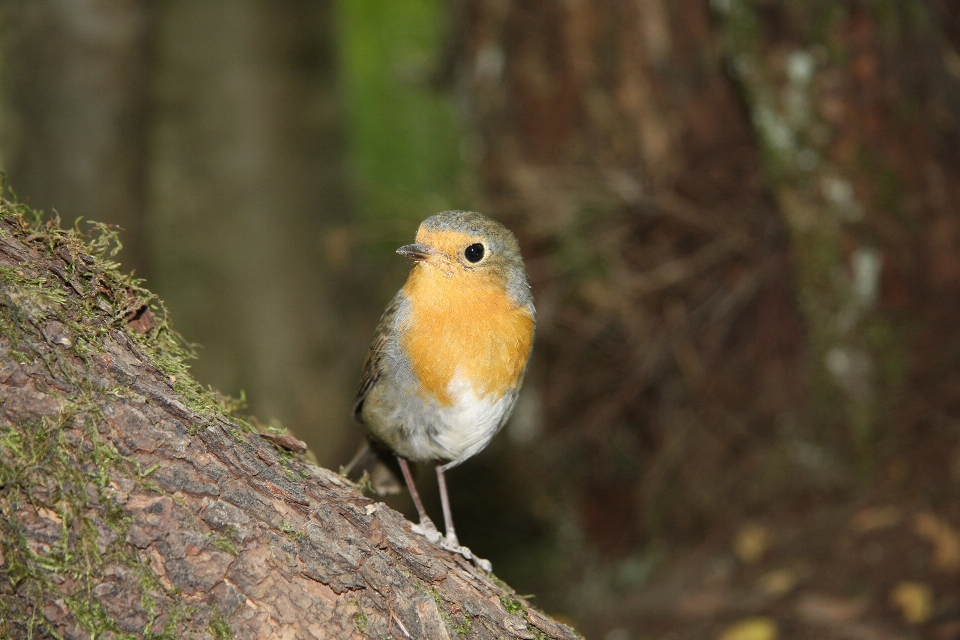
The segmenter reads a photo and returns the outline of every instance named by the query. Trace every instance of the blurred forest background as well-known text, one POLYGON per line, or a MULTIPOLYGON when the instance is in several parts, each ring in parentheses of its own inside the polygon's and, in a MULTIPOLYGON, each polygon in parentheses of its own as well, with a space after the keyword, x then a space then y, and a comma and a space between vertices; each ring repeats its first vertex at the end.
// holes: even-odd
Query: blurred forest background
POLYGON ((410 268, 393 250, 410 241, 420 220, 448 207, 482 210, 518 232, 541 314, 534 362, 514 420, 486 452, 451 473, 453 506, 463 542, 493 561, 497 575, 593 639, 960 638, 960 5, 946 0, 165 0, 1 0, 0 5, 0 167, 14 196, 71 224, 77 217, 121 226, 122 261, 162 297, 185 340, 199 345, 194 371, 201 382, 248 400, 250 412, 264 423, 279 422, 307 441, 321 463, 334 469, 348 460, 362 437, 348 416, 361 363, 379 314, 410 268))

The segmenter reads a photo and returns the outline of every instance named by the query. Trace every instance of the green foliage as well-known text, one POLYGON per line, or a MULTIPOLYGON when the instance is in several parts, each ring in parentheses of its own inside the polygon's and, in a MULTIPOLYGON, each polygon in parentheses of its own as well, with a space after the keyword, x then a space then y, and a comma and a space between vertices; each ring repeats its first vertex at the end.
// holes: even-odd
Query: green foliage
POLYGON ((439 0, 407 0, 385 3, 374 0, 347 0, 339 3, 341 75, 344 87, 349 138, 348 147, 357 192, 361 195, 361 211, 373 240, 393 243, 412 226, 431 213, 456 206, 463 207, 458 195, 463 163, 461 156, 461 134, 454 104, 450 96, 437 89, 434 82, 442 41, 444 6, 439 0))

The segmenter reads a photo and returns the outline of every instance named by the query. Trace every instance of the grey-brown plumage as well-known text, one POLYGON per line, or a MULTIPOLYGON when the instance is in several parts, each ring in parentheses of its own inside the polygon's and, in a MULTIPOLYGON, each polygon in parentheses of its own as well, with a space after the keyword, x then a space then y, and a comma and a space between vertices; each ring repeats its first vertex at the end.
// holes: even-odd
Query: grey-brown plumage
POLYGON ((354 417, 365 427, 372 442, 395 453, 421 517, 421 530, 429 537, 440 537, 421 504, 406 461, 436 461, 447 532, 445 545, 463 554, 473 556, 458 544, 450 514, 443 472, 481 451, 505 423, 515 402, 531 352, 535 325, 535 312, 519 246, 513 234, 500 224, 476 212, 450 211, 433 216, 420 225, 415 243, 397 251, 415 261, 406 285, 394 297, 380 320, 364 366, 354 408, 354 417))

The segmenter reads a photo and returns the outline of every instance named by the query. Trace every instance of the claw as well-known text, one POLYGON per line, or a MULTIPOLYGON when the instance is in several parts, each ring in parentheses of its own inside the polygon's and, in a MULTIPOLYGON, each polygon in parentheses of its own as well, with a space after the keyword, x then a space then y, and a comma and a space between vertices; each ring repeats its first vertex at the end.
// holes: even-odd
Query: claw
POLYGON ((418 524, 411 525, 411 530, 414 532, 423 536, 429 541, 433 543, 440 542, 443 538, 442 534, 441 534, 431 520, 427 519, 418 524))
POLYGON ((492 573, 492 564, 488 560, 478 557, 468 548, 458 544, 455 536, 452 543, 446 536, 440 539, 440 546, 444 549, 460 555, 473 563, 479 568, 487 573, 492 573))

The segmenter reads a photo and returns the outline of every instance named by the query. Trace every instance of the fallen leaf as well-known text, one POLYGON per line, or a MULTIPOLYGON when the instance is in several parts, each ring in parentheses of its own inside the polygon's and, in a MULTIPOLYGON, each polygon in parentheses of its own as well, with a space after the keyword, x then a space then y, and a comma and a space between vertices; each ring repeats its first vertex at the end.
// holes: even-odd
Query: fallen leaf
POLYGON ((796 585, 799 580, 799 576, 797 571, 790 569, 778 569, 765 574, 759 579, 758 584, 759 588, 767 595, 775 597, 780 597, 790 592, 796 585))
POLYGON ((677 612, 684 617, 710 617, 714 616, 731 604, 730 595, 726 591, 715 589, 710 589, 681 597, 676 606, 677 612))
POLYGON ((754 564, 760 560, 770 547, 772 540, 772 536, 768 528, 757 524, 746 524, 738 531, 734 543, 734 552, 738 559, 745 564, 754 564))
POLYGON ((880 507, 872 507, 864 509, 859 512, 853 517, 852 522, 853 526, 861 533, 865 533, 873 531, 886 529, 898 525, 902 520, 902 512, 897 506, 891 505, 880 507))
POLYGON ((806 622, 830 626, 837 626, 849 623, 860 617, 866 610, 868 603, 864 598, 844 598, 820 594, 808 594, 800 598, 796 605, 796 610, 799 616, 806 622))
POLYGON ((137 310, 127 314, 126 318, 129 325, 136 331, 141 334, 146 334, 155 327, 155 320, 149 307, 145 306, 137 310))
POLYGON ((960 569, 960 535, 947 523, 932 513, 921 513, 916 516, 914 529, 916 534, 934 545, 934 565, 939 571, 955 572, 960 569))
POLYGON ((58 526, 62 525, 62 520, 56 512, 50 509, 43 507, 39 507, 37 510, 38 515, 42 518, 51 522, 58 526))
POLYGON ((930 619, 933 611, 933 592, 929 585, 919 582, 905 581, 898 584, 891 592, 889 597, 890 603, 899 608, 904 619, 912 624, 921 624, 930 619))
POLYGON ((775 640, 778 636, 778 629, 776 623, 773 619, 766 617, 755 617, 742 620, 727 628, 720 637, 720 640, 775 640))

